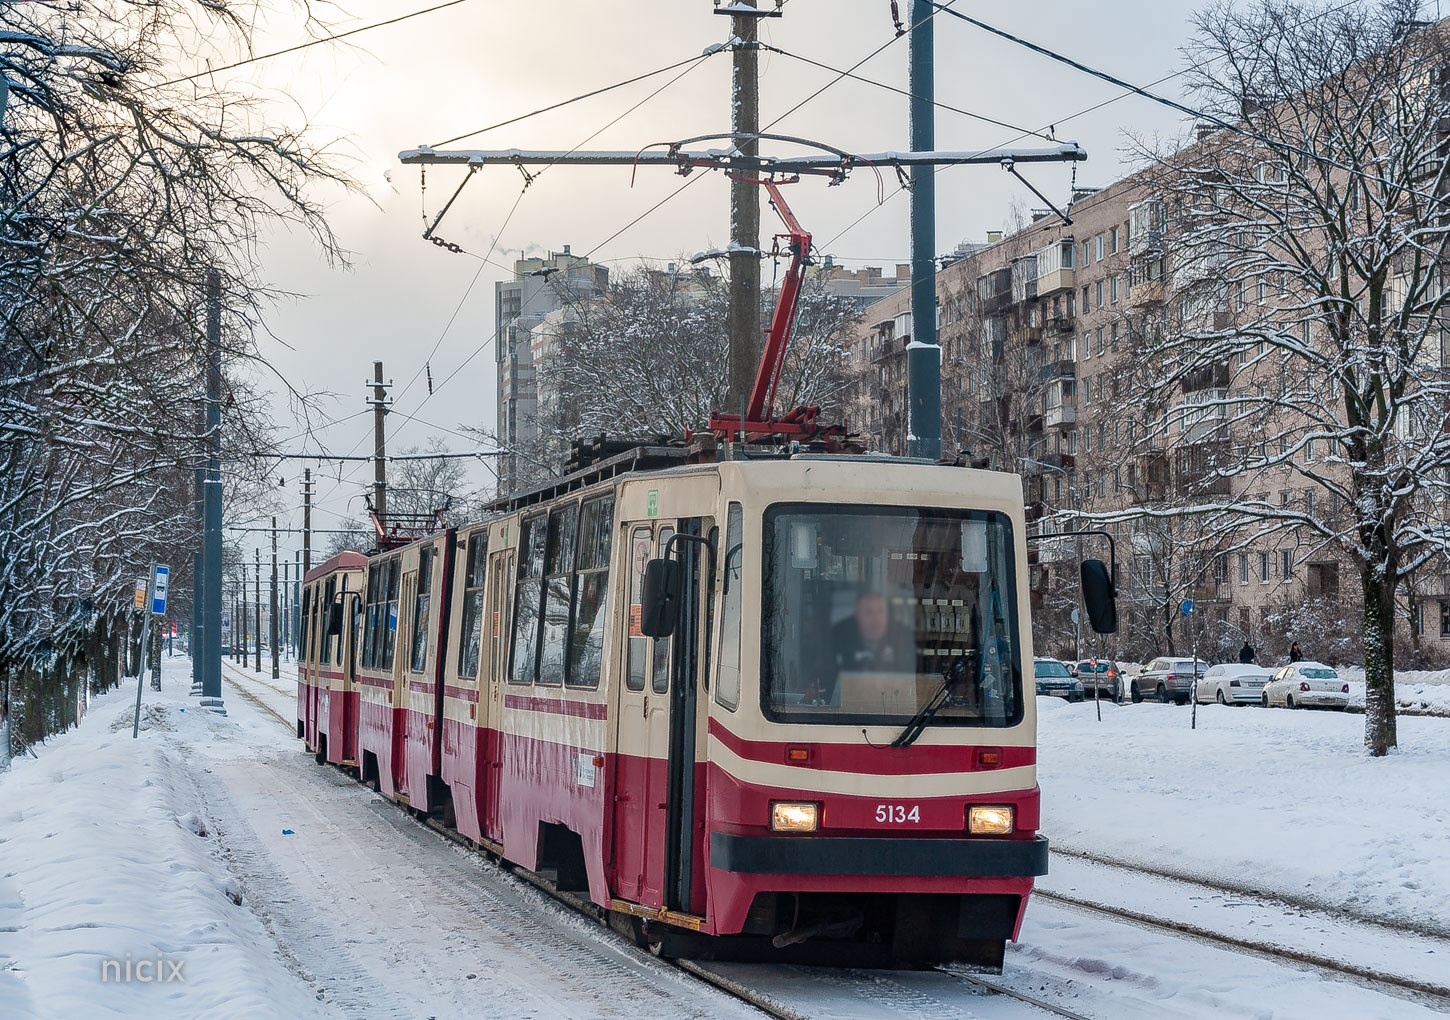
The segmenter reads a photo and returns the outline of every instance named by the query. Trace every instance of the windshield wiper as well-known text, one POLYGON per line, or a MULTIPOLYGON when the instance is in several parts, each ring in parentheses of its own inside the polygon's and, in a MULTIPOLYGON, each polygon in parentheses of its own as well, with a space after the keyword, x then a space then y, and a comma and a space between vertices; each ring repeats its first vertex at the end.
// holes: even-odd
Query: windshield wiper
POLYGON ((967 655, 961 655, 950 664, 942 674, 943 680, 941 685, 929 700, 912 718, 903 730, 892 742, 890 746, 894 748, 908 747, 915 742, 939 711, 951 702, 953 688, 965 679, 967 655))

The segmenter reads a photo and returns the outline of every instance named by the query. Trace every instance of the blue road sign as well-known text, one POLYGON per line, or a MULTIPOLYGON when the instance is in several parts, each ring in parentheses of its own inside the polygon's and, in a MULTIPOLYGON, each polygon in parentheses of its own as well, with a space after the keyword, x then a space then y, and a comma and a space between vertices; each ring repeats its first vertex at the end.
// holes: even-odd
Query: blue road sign
POLYGON ((154 569, 152 589, 152 602, 151 611, 153 615, 165 615, 169 580, 169 568, 164 565, 157 565, 154 569))
POLYGON ((1185 599, 1181 604, 1181 611, 1186 616, 1192 616, 1196 608, 1194 601, 1191 599, 1185 599))

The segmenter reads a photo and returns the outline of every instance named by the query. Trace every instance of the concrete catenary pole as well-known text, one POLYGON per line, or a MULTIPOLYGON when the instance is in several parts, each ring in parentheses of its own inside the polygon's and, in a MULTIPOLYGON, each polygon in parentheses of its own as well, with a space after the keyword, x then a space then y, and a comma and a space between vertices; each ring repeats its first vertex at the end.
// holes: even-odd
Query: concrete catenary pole
MULTIPOLYGON (((938 460, 941 455, 941 367, 937 333, 935 278, 935 167, 920 165, 911 167, 910 219, 911 223, 911 333, 908 354, 908 454, 938 460)), ((934 151, 934 49, 933 8, 929 0, 911 0, 909 52, 909 93, 910 146, 914 152, 934 151)))
POLYGON ((386 389, 383 378, 383 362, 378 360, 374 362, 374 375, 373 398, 375 441, 374 459, 375 471, 374 494, 374 508, 380 521, 385 521, 386 513, 386 464, 385 443, 386 389))
POLYGON ((270 609, 270 646, 272 659, 271 674, 272 679, 280 679, 279 603, 277 544, 277 519, 274 515, 272 519, 271 548, 270 609))
MULTIPOLYGON (((748 399, 762 352, 760 307, 761 303, 760 232, 760 206, 758 185, 732 180, 730 198, 730 230, 727 385, 724 409, 737 412, 748 399)), ((732 33, 740 42, 733 51, 732 90, 732 146, 749 161, 759 155, 758 20, 767 13, 756 9, 758 0, 735 0, 728 7, 732 21, 732 33)), ((755 176, 756 170, 750 169, 747 176, 755 176)))
POLYGON ((312 485, 310 468, 304 470, 303 497, 303 543, 301 553, 301 573, 298 580, 305 579, 305 574, 311 570, 311 509, 312 485))
POLYGON ((301 656, 301 584, 304 572, 302 568, 303 556, 302 551, 298 550, 295 554, 295 566, 292 599, 292 607, 293 619, 292 632, 295 658, 300 662, 301 656))
MULTIPOLYGON (((202 612, 205 528, 205 480, 204 459, 199 458, 197 467, 194 473, 194 510, 196 519, 197 543, 193 558, 193 578, 189 642, 192 678, 192 696, 200 696, 203 691, 202 664, 202 612)), ((198 442, 203 458, 205 453, 206 409, 204 404, 198 408, 198 442)))
POLYGON ((208 270, 206 283, 207 309, 207 439, 208 451, 205 499, 205 543, 203 559, 204 610, 202 624, 204 650, 202 706, 224 714, 221 686, 222 539, 222 485, 220 463, 221 403, 221 366, 220 343, 221 317, 221 285, 219 272, 215 268, 208 270))

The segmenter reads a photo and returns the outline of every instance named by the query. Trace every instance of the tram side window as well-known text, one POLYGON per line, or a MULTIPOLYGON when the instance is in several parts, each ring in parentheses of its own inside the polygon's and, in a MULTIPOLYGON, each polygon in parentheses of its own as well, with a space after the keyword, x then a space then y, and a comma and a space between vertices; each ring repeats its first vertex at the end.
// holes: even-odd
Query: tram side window
POLYGON ((738 709, 741 686, 740 653, 743 585, 741 575, 743 560, 742 536, 743 516, 741 504, 733 502, 728 507, 723 573, 723 595, 720 630, 721 636, 719 675, 715 699, 724 707, 732 711, 738 709))
POLYGON ((301 608, 300 643, 303 653, 304 661, 310 662, 311 657, 308 642, 310 630, 311 597, 312 593, 310 587, 303 591, 301 608))
POLYGON ((329 578, 324 587, 324 598, 320 607, 321 631, 323 639, 321 652, 318 659, 322 662, 336 662, 335 642, 339 639, 330 632, 329 623, 329 614, 334 603, 336 583, 335 578, 329 578))
POLYGON ((511 659, 510 682, 528 685, 534 681, 538 660, 539 614, 543 583, 547 518, 540 516, 523 521, 521 528, 518 579, 516 593, 511 659))
POLYGON ((382 669, 391 669, 393 665, 398 619, 399 593, 401 574, 401 560, 395 557, 388 562, 386 577, 385 600, 381 602, 379 610, 379 630, 381 637, 381 644, 378 667, 382 669))
POLYGON ((643 581, 646 565, 651 556, 651 532, 648 527, 635 528, 631 534, 630 557, 630 576, 626 678, 626 687, 633 692, 644 690, 649 652, 648 639, 642 633, 642 613, 643 581))
MULTIPOLYGON (((652 670, 652 688, 655 693, 667 693, 669 689, 669 675, 671 638, 656 639, 653 643, 652 670)), ((669 540, 674 534, 674 528, 665 527, 660 529, 657 556, 663 558, 666 554, 669 540)))
POLYGON ((566 679, 571 686, 597 688, 601 675, 606 599, 613 525, 613 498, 607 497, 584 503, 580 515, 579 536, 572 592, 572 623, 566 679))
POLYGON ((458 661, 458 673, 460 677, 476 678, 479 666, 486 571, 487 531, 482 530, 468 538, 465 581, 458 661))
POLYGON ((553 510, 549 515, 546 569, 540 618, 542 625, 539 660, 536 682, 545 685, 559 685, 564 679, 570 619, 570 589, 577 549, 579 505, 574 504, 553 510))
POLYGON ((374 643, 376 636, 376 626, 379 578, 383 568, 374 562, 368 569, 364 613, 364 625, 362 641, 362 659, 361 664, 363 668, 370 669, 374 667, 374 643))
POLYGON ((430 620, 433 549, 425 547, 420 550, 420 561, 412 624, 411 658, 411 672, 422 673, 426 666, 430 620))

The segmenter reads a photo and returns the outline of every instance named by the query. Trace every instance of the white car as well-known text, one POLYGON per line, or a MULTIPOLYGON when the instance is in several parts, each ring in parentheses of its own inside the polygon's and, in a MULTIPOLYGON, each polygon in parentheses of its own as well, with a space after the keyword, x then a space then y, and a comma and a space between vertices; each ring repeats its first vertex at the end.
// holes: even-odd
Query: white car
POLYGON ((1215 702, 1219 704, 1260 704, 1265 686, 1271 679, 1270 672, 1254 664, 1226 663, 1212 666, 1203 674, 1196 687, 1196 698, 1199 703, 1215 702))
POLYGON ((1261 697, 1263 706, 1270 707, 1280 705, 1290 708, 1317 706, 1346 709, 1349 701, 1349 686, 1331 666, 1311 661, 1302 661, 1277 670, 1269 683, 1265 685, 1261 697))

